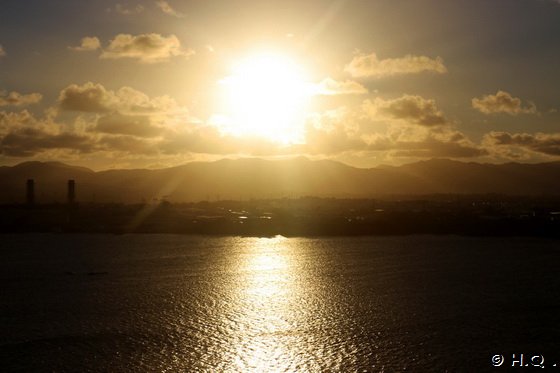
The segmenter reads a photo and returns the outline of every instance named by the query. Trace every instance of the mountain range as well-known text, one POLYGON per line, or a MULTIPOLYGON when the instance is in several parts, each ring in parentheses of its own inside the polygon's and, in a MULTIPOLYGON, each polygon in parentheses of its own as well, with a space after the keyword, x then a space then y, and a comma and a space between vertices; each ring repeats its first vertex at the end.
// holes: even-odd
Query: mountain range
POLYGON ((347 198, 381 198, 385 196, 414 196, 434 194, 494 194, 534 196, 539 195, 560 195, 560 162, 529 164, 514 163, 498 164, 467 163, 444 159, 435 159, 398 166, 383 166, 366 169, 353 167, 330 160, 310 160, 302 157, 286 160, 266 160, 253 158, 232 160, 228 159, 212 162, 195 162, 175 167, 159 169, 129 169, 97 171, 56 162, 26 162, 13 166, 0 166, 0 203, 24 202, 26 179, 34 179, 36 200, 40 203, 62 202, 66 200, 66 183, 70 178, 76 181, 77 200, 81 202, 120 203, 137 203, 163 199, 173 202, 187 202, 224 199, 236 200, 309 196, 347 198))

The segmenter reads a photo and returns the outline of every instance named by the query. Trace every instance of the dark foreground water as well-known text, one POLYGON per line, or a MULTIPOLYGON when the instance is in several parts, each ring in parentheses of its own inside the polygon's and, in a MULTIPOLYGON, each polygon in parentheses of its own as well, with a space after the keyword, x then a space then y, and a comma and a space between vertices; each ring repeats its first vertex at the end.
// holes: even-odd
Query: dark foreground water
POLYGON ((513 357, 543 355, 545 367, 560 370, 560 283, 559 274, 560 242, 539 239, 438 237, 284 238, 217 238, 167 235, 0 235, 0 371, 111 371, 174 372, 178 371, 241 372, 468 371, 507 371, 513 357), (504 355, 504 362, 500 368, 492 368, 492 355, 504 355))

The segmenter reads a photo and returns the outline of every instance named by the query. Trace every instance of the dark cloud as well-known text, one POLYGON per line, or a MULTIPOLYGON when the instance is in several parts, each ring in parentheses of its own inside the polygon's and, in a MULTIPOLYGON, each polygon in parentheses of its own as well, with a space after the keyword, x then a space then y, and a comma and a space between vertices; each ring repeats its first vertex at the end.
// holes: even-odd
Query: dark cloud
POLYGON ((374 119, 388 119, 404 121, 406 123, 429 127, 449 124, 443 113, 437 107, 434 100, 429 99, 425 99, 419 96, 405 95, 399 98, 391 100, 386 100, 379 98, 365 101, 363 107, 367 114, 374 119))
POLYGON ((93 151, 93 145, 90 137, 71 133, 63 133, 53 134, 40 129, 25 127, 9 133, 0 139, 0 153, 7 156, 28 157, 47 150, 58 149, 63 149, 75 151, 82 153, 87 153, 93 151))
POLYGON ((560 156, 560 133, 538 133, 534 134, 522 133, 516 133, 512 134, 505 132, 491 132, 485 135, 484 142, 493 147, 518 147, 535 152, 555 156, 560 156))
POLYGON ((431 158, 473 158, 488 155, 488 151, 467 141, 453 141, 454 138, 444 139, 429 137, 420 141, 400 142, 395 143, 395 147, 397 150, 391 153, 394 157, 431 158))
POLYGON ((110 111, 114 109, 116 104, 116 99, 113 93, 106 90, 102 85, 89 82, 81 86, 73 84, 61 91, 58 101, 60 108, 70 111, 76 111, 94 113, 101 113, 110 111))

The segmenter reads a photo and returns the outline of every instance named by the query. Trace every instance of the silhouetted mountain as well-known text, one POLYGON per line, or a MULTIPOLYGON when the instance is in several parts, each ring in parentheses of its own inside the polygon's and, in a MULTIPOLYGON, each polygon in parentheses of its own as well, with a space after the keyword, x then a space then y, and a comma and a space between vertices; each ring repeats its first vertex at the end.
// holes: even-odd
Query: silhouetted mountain
POLYGON ((386 166, 368 169, 355 168, 329 160, 313 161, 303 158, 296 158, 288 160, 271 161, 259 159, 222 160, 214 162, 195 162, 176 167, 153 170, 142 169, 95 171, 81 167, 76 167, 54 162, 27 162, 11 167, 0 167, 0 203, 23 202, 25 194, 25 181, 30 178, 35 179, 36 197, 37 202, 64 202, 66 194, 66 183, 68 179, 76 179, 78 201, 86 202, 102 202, 135 203, 157 199, 166 199, 173 202, 226 199, 272 198, 310 196, 325 197, 381 197, 390 195, 463 194, 480 194, 493 193, 511 195, 560 195, 560 162, 533 164, 510 163, 502 165, 469 163, 440 159, 418 162, 396 167, 386 166))

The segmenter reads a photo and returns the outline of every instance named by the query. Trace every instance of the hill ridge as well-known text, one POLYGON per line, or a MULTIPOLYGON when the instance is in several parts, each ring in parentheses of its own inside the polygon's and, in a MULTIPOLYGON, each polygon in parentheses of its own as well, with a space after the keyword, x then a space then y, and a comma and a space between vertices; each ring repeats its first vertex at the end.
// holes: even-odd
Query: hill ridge
POLYGON ((40 202, 63 201, 66 195, 65 186, 67 179, 75 179, 78 200, 83 201, 130 203, 166 198, 173 202, 185 202, 205 200, 298 197, 302 196, 358 198, 375 198, 386 195, 469 194, 542 195, 560 195, 560 162, 552 162, 532 164, 512 163, 497 164, 466 162, 444 159, 435 159, 416 162, 398 166, 381 166, 373 168, 359 168, 331 160, 314 160, 299 157, 290 159, 272 160, 257 158, 225 159, 212 162, 192 162, 173 167, 157 169, 115 169, 96 171, 83 167, 68 165, 58 162, 24 162, 15 166, 0 168, 0 203, 22 202, 25 194, 25 181, 29 178, 35 179, 37 198, 40 202))

